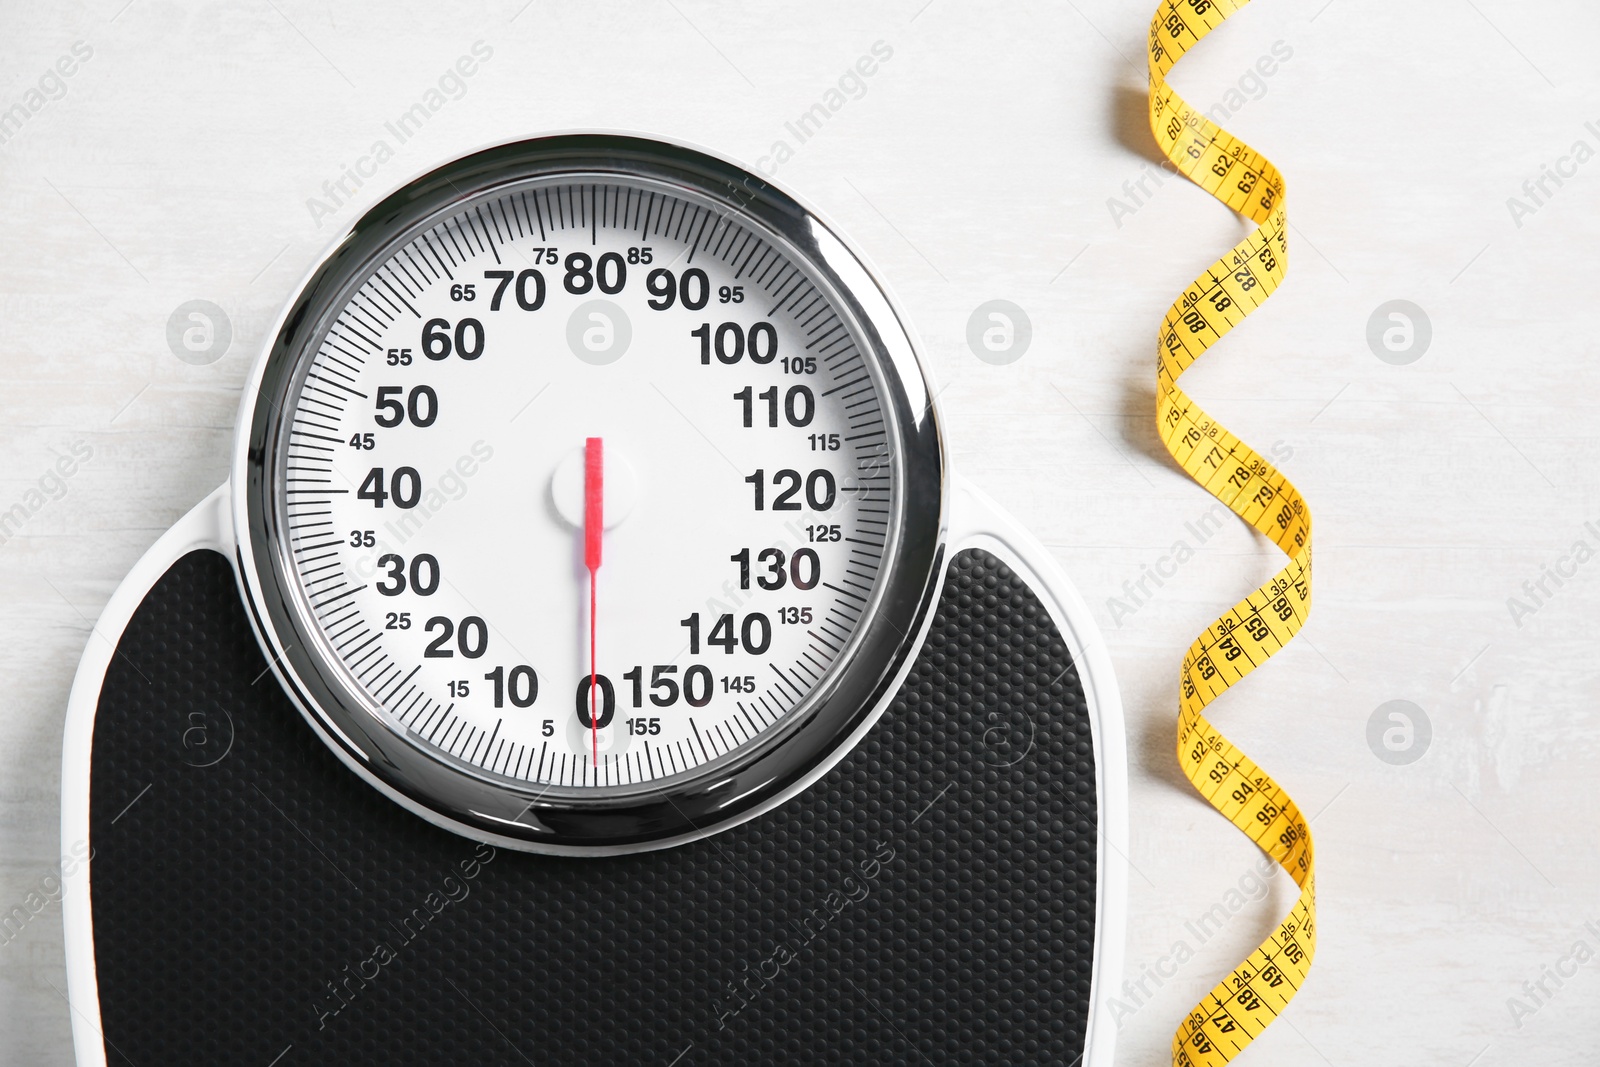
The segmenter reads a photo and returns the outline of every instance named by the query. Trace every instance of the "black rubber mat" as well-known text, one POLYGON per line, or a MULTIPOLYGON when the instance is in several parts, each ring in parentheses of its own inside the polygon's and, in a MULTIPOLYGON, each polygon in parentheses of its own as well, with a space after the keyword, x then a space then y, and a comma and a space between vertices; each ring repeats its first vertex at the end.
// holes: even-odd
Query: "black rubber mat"
POLYGON ((448 1065, 1073 1064, 1083 1051, 1096 921, 1096 792, 1091 733, 1081 685, 1062 640, 1034 595, 996 558, 972 550, 955 557, 927 643, 896 701, 861 745, 814 787, 772 812, 707 840, 646 855, 601 859, 552 858, 491 849, 433 828, 376 793, 334 759, 283 695, 251 636, 226 559, 209 551, 190 554, 171 568, 131 620, 104 683, 94 735, 91 797, 92 891, 97 974, 108 1063, 150 1065, 448 1065))

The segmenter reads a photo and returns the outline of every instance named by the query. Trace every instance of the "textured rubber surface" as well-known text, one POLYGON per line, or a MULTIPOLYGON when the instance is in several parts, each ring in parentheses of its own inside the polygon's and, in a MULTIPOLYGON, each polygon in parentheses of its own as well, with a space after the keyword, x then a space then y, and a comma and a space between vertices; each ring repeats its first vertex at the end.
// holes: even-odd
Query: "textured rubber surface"
POLYGON ((173 566, 132 619, 106 678, 95 727, 91 791, 92 894, 99 990, 108 1063, 148 1065, 455 1064, 1073 1064, 1083 1050, 1096 917, 1096 797, 1091 734, 1081 686, 1064 644, 1037 600, 1000 561, 975 551, 955 557, 928 641, 897 700, 864 742, 817 785, 773 812, 702 842, 640 856, 583 860, 499 852, 433 828, 377 794, 333 758, 275 684, 251 635, 225 558, 197 551, 173 566))

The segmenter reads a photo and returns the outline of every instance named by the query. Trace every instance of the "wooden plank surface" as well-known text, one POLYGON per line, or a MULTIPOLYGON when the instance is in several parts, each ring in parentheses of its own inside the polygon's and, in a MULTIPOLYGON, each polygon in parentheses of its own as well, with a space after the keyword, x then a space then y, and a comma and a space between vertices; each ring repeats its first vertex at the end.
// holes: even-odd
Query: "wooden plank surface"
MULTIPOLYGON (((698 0, 593 4, 195 4, 110 1, 9 7, 0 17, 0 107, 26 111, 0 138, 0 508, 28 512, 0 547, 0 914, 23 905, 28 919, 0 936, 0 1062, 70 1064, 59 907, 50 900, 57 836, 60 733, 71 675, 93 619, 123 575, 160 532, 225 477, 239 387, 277 312, 335 228, 405 178, 485 143, 548 130, 614 126, 677 136, 763 166, 830 217, 881 268, 925 342, 958 465, 1049 543, 1104 625, 1126 696, 1132 756, 1132 908, 1121 1062, 1160 1063, 1179 1015, 1262 936, 1293 899, 1285 877, 1258 884, 1254 849, 1189 791, 1171 756, 1178 660, 1195 632, 1279 565, 1277 553, 1232 520, 1207 524, 1212 502, 1163 458, 1152 427, 1155 328, 1174 293, 1245 231, 1212 199, 1156 168, 1144 121, 1142 54, 1149 0, 982 4, 957 0, 722 6, 698 0), (969 315, 995 297, 1023 307, 1034 332, 1026 355, 1003 367, 979 360, 966 342, 969 315), (233 342, 217 362, 191 366, 168 348, 168 316, 195 298, 225 310, 233 342), (439 106, 403 144, 386 125, 436 90, 439 106), (788 126, 817 103, 839 106, 804 142, 788 126), (324 187, 358 166, 373 173, 337 205, 324 187), (878 41, 893 52, 869 77, 843 80, 878 41), (467 78, 449 74, 478 41, 493 51, 467 78), (1234 912, 1236 892, 1267 898, 1234 912), (1198 924, 1221 904, 1221 930, 1198 924)), ((1589 1064, 1600 1041, 1600 963, 1564 964, 1577 942, 1598 953, 1600 749, 1600 562, 1587 562, 1519 620, 1506 603, 1582 542, 1600 552, 1593 410, 1600 384, 1593 316, 1600 209, 1600 80, 1586 45, 1600 18, 1579 0, 1260 0, 1205 43, 1173 80, 1281 166, 1289 183, 1293 267, 1282 291, 1184 380, 1187 391, 1295 478, 1318 518, 1316 609, 1302 637, 1213 710, 1217 724, 1317 814, 1322 948, 1306 991, 1242 1062, 1261 1064, 1589 1064), (1431 320, 1432 347, 1408 366, 1382 362, 1367 345, 1369 317, 1396 298, 1415 302, 1431 320), (1411 700, 1432 722, 1429 751, 1408 766, 1383 762, 1366 741, 1376 708, 1411 700)))

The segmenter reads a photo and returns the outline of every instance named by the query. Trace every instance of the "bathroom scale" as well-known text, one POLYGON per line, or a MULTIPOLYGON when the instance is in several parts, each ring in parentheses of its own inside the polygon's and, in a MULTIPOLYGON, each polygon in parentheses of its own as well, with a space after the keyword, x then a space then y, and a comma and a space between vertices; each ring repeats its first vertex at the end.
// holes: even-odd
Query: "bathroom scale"
POLYGON ((77 1063, 102 1064, 1061 1064, 1109 1067, 1116 1032, 1106 1003, 1120 978, 1125 899, 1126 777, 1122 715, 1110 661, 1087 608, 1046 549, 956 471, 913 331, 877 274, 818 213, 762 176, 699 148, 626 134, 567 134, 497 145, 416 177, 367 212, 315 264, 273 328, 243 392, 229 479, 157 540, 108 602, 78 667, 65 731, 62 836, 92 858, 65 883, 66 953, 77 1063))

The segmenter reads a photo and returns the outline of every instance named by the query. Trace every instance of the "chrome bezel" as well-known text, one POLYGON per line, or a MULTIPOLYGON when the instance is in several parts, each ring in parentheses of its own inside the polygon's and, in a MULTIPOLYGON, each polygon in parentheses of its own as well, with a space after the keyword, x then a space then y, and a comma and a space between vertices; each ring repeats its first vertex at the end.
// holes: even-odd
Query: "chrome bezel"
POLYGON ((881 714, 917 651, 940 586, 944 559, 946 464, 932 397, 911 337, 879 281, 815 213, 753 173, 694 149, 651 139, 613 134, 568 134, 502 145, 459 159, 411 182, 372 208, 335 243, 285 311, 270 345, 258 362, 243 401, 233 472, 237 567, 252 625, 275 674, 312 727, 347 765, 391 798, 437 825, 476 839, 532 851, 590 855, 642 851, 696 839, 754 817, 801 791, 842 758, 881 714), (416 225, 453 205, 529 178, 563 174, 642 177, 681 188, 775 234, 799 254, 854 322, 863 352, 875 363, 900 480, 897 525, 886 554, 875 607, 858 628, 853 650, 769 737, 683 775, 620 792, 542 786, 465 769, 406 739, 353 690, 344 666, 326 655, 291 566, 276 469, 283 415, 303 366, 346 293, 416 225))

